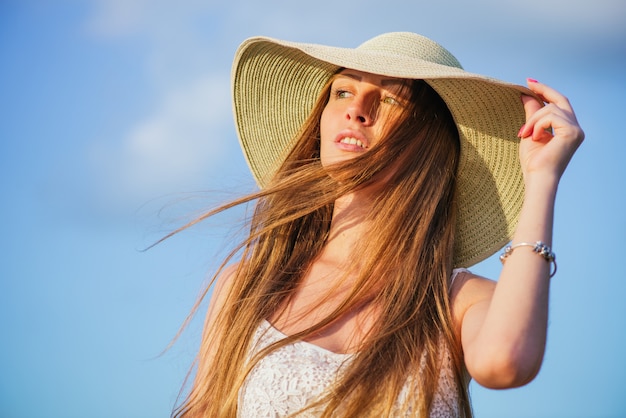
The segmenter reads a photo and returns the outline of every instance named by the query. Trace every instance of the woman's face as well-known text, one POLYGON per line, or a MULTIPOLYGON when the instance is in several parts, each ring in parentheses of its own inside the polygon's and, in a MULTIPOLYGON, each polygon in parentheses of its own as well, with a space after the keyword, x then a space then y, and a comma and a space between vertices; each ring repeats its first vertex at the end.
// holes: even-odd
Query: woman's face
POLYGON ((331 84, 330 97, 322 113, 320 124, 321 141, 320 148, 320 157, 322 165, 326 166, 350 159, 361 153, 365 152, 377 144, 390 124, 393 124, 402 112, 401 111, 409 102, 410 89, 408 80, 376 75, 354 70, 347 69, 340 72, 331 84))

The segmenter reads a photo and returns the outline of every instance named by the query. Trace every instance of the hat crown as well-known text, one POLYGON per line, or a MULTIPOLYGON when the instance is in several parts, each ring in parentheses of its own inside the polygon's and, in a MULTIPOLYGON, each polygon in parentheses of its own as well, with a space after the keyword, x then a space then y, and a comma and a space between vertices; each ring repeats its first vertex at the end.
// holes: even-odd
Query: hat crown
POLYGON ((524 187, 520 164, 517 133, 526 118, 519 93, 534 95, 529 89, 477 74, 464 71, 456 58, 447 50, 436 42, 417 34, 404 32, 391 32, 372 38, 355 49, 286 41, 263 37, 248 38, 238 49, 233 66, 233 106, 239 139, 250 168, 261 187, 267 185, 298 139, 306 140, 298 135, 330 78, 342 67, 389 77, 424 80, 444 99, 457 126, 461 148, 456 175, 456 218, 454 252, 454 267, 467 267, 484 259, 505 245, 512 236, 523 201, 524 187))
POLYGON ((356 50, 368 51, 407 57, 427 61, 433 63, 462 69, 460 62, 446 49, 442 46, 434 41, 421 35, 409 32, 392 32, 379 35, 361 44, 356 50))

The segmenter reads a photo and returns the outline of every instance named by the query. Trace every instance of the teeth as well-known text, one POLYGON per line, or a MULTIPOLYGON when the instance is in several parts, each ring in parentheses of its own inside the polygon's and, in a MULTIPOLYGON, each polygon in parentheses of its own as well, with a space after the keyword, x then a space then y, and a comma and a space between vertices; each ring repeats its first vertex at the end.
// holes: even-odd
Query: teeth
POLYGON ((345 144, 356 145, 362 148, 364 148, 364 144, 358 139, 351 137, 346 137, 342 139, 341 140, 340 142, 345 144))

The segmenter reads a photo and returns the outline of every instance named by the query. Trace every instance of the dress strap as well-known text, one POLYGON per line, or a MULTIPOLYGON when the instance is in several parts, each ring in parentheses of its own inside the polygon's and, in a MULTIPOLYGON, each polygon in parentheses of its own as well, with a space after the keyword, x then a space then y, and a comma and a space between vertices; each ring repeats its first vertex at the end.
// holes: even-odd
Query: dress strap
POLYGON ((456 268, 454 269, 453 270, 450 279, 449 285, 449 289, 451 289, 453 286, 455 280, 460 273, 470 273, 470 270, 469 270, 465 268, 456 268))

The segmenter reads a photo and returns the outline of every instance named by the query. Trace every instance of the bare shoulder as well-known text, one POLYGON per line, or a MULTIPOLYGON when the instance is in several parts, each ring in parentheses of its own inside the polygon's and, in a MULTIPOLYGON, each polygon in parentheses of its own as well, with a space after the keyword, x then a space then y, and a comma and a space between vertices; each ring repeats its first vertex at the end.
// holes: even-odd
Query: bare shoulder
POLYGON ((460 336, 460 327, 467 312, 472 308, 488 305, 491 300, 495 288, 496 282, 481 276, 474 274, 469 271, 462 271, 457 274, 450 290, 450 300, 452 313, 456 328, 460 336))
POLYGON ((214 283, 205 320, 203 334, 203 341, 197 359, 197 365, 198 369, 195 376, 206 376, 216 350, 216 345, 205 342, 214 340, 212 334, 216 329, 218 315, 222 310, 226 303, 230 289, 238 267, 238 263, 228 266, 224 268, 216 279, 214 283))
POLYGON ((226 301, 234 279, 239 263, 234 263, 224 268, 216 279, 213 288, 207 314, 207 323, 211 323, 219 311, 220 312, 226 301))
POLYGON ((214 295, 218 294, 222 294, 225 290, 229 289, 232 284, 233 279, 239 266, 239 262, 226 266, 220 273, 215 282, 214 295))

